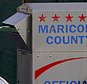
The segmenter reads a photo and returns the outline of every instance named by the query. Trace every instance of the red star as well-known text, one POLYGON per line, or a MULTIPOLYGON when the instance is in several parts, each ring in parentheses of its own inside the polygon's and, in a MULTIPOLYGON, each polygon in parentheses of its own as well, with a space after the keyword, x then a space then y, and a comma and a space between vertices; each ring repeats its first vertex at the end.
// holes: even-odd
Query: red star
POLYGON ((80 18, 80 22, 84 21, 85 23, 85 19, 87 16, 85 16, 82 14, 81 16, 77 16, 80 18))
POLYGON ((39 17, 38 17, 40 20, 41 23, 42 21, 45 22, 45 18, 46 18, 43 14, 39 17))
POLYGON ((65 18, 67 18, 66 22, 70 21, 71 23, 72 21, 73 15, 72 17, 69 13, 67 17, 66 15, 65 18))
POLYGON ((60 18, 60 16, 58 16, 55 14, 56 15, 51 17, 54 19, 53 22, 56 21, 58 22, 58 18, 60 18))

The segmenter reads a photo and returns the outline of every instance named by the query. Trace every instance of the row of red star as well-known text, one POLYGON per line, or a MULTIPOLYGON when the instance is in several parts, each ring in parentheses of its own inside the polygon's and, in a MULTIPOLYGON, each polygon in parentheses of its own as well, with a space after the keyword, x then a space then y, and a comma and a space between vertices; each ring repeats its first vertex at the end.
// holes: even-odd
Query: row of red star
MULTIPOLYGON (((66 21, 67 22, 72 22, 72 19, 75 17, 71 15, 69 13, 66 17, 65 15, 66 21)), ((85 20, 87 17, 87 16, 86 16, 82 14, 82 15, 78 16, 78 17, 80 20, 81 23, 82 21, 85 22, 85 20)), ((38 17, 40 20, 40 22, 45 22, 47 17, 42 14, 40 17, 38 17)), ((52 15, 53 21, 53 22, 57 21, 58 23, 58 21, 60 17, 60 15, 59 17, 56 13, 53 17, 52 15)))

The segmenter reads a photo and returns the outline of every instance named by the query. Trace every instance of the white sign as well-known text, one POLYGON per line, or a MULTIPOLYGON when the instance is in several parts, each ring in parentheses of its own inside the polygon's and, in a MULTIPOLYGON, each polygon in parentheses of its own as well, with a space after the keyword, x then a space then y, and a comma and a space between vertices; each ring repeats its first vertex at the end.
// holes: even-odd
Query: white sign
POLYGON ((87 11, 70 11, 72 10, 68 11, 57 11, 53 10, 55 11, 45 11, 35 12, 34 15, 34 19, 33 26, 34 24, 33 28, 34 27, 33 31, 34 37, 34 47, 33 45, 35 52, 42 51, 86 51, 87 49, 86 44, 87 46, 87 11))

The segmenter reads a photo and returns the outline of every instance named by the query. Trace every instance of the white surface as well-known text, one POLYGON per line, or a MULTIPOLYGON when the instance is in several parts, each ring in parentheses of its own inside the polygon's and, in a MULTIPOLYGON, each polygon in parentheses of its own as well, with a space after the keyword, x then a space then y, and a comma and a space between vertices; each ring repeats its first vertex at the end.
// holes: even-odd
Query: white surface
POLYGON ((29 9, 36 10, 86 10, 87 8, 87 3, 26 3, 27 6, 31 8, 29 9))
POLYGON ((17 24, 25 18, 26 18, 30 15, 18 12, 16 13, 12 16, 4 21, 3 23, 15 26, 17 24))
POLYGON ((7 81, 1 77, 0 78, 0 84, 10 84, 8 83, 7 82, 7 81))

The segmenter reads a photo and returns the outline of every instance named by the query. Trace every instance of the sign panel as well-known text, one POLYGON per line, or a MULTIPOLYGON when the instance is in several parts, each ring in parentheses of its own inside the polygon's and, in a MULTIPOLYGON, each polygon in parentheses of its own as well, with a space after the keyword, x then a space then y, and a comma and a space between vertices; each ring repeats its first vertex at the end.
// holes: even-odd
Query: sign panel
POLYGON ((33 51, 38 52, 42 52, 46 51, 44 52, 51 51, 86 51, 87 49, 86 44, 87 46, 87 11, 75 11, 77 10, 73 11, 75 10, 69 11, 71 10, 63 11, 65 10, 61 11, 56 10, 58 11, 53 10, 51 11, 47 10, 49 11, 34 11, 33 14, 33 51))
POLYGON ((80 53, 76 52, 62 52, 57 53, 52 53, 50 57, 50 53, 41 53, 39 54, 40 56, 39 55, 38 57, 38 53, 34 53, 33 56, 34 56, 33 59, 34 60, 33 63, 34 64, 33 67, 33 72, 34 70, 33 75, 33 84, 87 84, 87 73, 86 75, 87 71, 87 53, 85 52, 78 52, 80 53))
POLYGON ((86 67, 87 61, 87 15, 86 4, 69 4, 65 3, 67 4, 47 4, 35 5, 36 8, 33 10, 32 11, 33 16, 32 19, 33 24, 32 28, 33 28, 32 40, 33 49, 32 47, 33 53, 33 84, 87 84, 87 65, 86 67), (40 6, 42 5, 42 7, 40 6), (47 6, 47 10, 46 8, 47 6), (41 10, 40 8, 41 7, 41 10))

